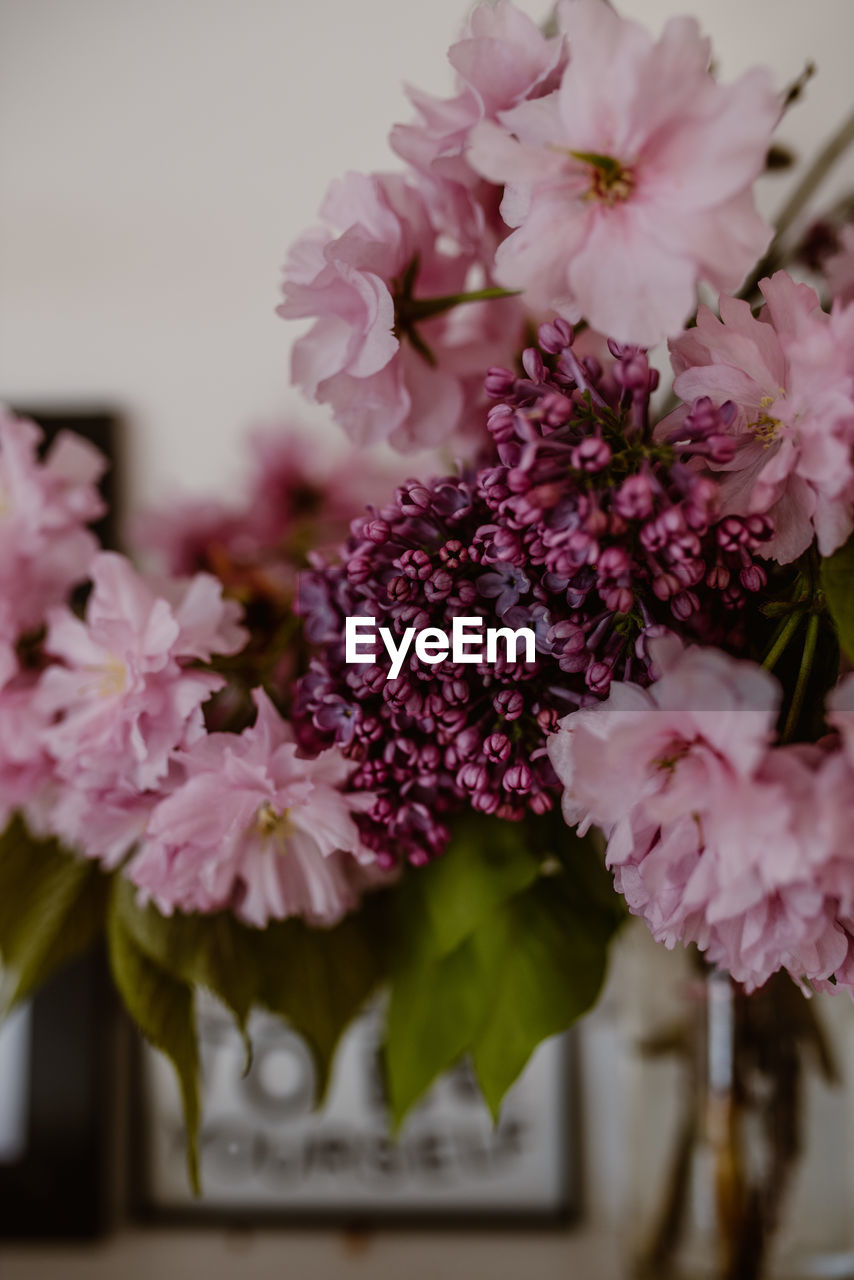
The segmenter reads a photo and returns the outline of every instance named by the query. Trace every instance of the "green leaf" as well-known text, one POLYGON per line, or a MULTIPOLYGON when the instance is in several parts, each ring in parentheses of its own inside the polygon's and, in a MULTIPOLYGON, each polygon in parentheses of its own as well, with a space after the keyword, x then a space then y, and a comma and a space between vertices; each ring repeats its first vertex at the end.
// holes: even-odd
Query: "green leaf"
POLYGON ((449 955, 412 957, 393 974, 385 1031, 385 1069, 392 1123, 397 1129, 408 1112, 442 1073, 460 1059, 473 1043, 484 1020, 486 1003, 492 997, 496 970, 489 954, 476 944, 473 938, 467 938, 449 955))
POLYGON ((602 861, 589 840, 580 841, 556 815, 516 825, 472 822, 440 862, 411 873, 399 896, 399 937, 393 960, 385 1048, 390 1107, 396 1127, 436 1078, 464 1054, 471 1053, 488 1104, 496 1115, 502 1098, 540 1041, 568 1027, 596 998, 604 975, 609 942, 624 915, 602 861), (478 830, 486 840, 477 846, 478 830))
POLYGON ((116 886, 116 902, 127 928, 140 948, 169 974, 192 986, 202 986, 213 992, 232 1013, 241 1033, 245 1035, 249 1012, 256 994, 257 981, 254 931, 241 926, 231 914, 191 915, 176 912, 170 917, 162 916, 153 905, 139 907, 135 886, 121 877, 116 886))
POLYGON ((171 1060, 177 1075, 182 1097, 187 1138, 187 1159, 189 1180, 195 1193, 200 1194, 198 1139, 200 1116, 200 1070, 193 990, 191 985, 168 972, 144 950, 128 926, 126 916, 127 890, 122 887, 122 877, 117 877, 117 892, 112 895, 108 916, 108 937, 110 964, 116 986, 130 1015, 148 1041, 171 1060))
POLYGON ((229 913, 161 916, 152 905, 140 909, 133 886, 126 882, 117 885, 117 902, 127 928, 141 950, 171 976, 191 986, 205 986, 230 1009, 247 1044, 247 1066, 251 1052, 246 1027, 252 1004, 262 1005, 285 1020, 309 1045, 315 1064, 320 1102, 328 1085, 333 1056, 342 1033, 375 988, 383 971, 385 895, 372 895, 360 911, 332 929, 311 928, 297 920, 271 923, 264 931, 244 926, 229 913))
POLYGON ((285 921, 256 932, 259 1002, 272 1012, 281 1016, 306 1040, 312 1052, 317 1073, 318 1103, 322 1100, 328 1086, 334 1054, 342 1034, 376 988, 385 971, 387 894, 374 894, 366 898, 360 911, 331 929, 310 928, 299 920, 285 921))
POLYGON ((821 580, 827 605, 835 624, 842 649, 850 661, 854 661, 854 536, 845 545, 828 558, 823 560, 821 566, 821 580))
POLYGON ((471 1048, 473 1064, 487 1104, 496 1120, 502 1099, 522 1071, 535 1048, 547 1038, 565 1030, 595 1003, 605 975, 609 943, 617 925, 613 913, 603 912, 573 885, 569 876, 565 873, 548 877, 507 903, 495 925, 491 945, 497 953, 492 998, 484 1025, 471 1048))
POLYGON ((442 857, 410 873, 398 891, 397 913, 404 945, 438 956, 449 954, 508 898, 534 882, 540 873, 543 828, 538 820, 532 819, 530 824, 517 824, 473 815, 456 823, 449 849, 442 857), (413 931, 411 921, 413 915, 418 921, 418 929, 413 931))
POLYGON ((0 838, 0 958, 12 977, 4 993, 3 1008, 7 1011, 29 995, 66 962, 89 948, 103 929, 110 880, 95 863, 71 853, 54 840, 42 841, 33 838, 21 818, 15 818, 0 838))

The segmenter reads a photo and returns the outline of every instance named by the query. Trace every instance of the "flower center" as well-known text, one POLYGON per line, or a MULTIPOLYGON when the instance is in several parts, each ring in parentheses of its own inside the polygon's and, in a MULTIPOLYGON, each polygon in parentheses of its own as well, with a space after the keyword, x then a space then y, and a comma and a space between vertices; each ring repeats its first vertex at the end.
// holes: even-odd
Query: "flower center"
POLYGON ((124 662, 111 653, 102 665, 83 668, 92 674, 94 678, 91 684, 83 686, 80 691, 81 697, 88 697, 93 690, 99 697, 108 698, 119 695, 125 690, 127 682, 127 668, 124 662))
POLYGON ((576 151, 572 150, 570 155, 588 166, 591 178, 591 184, 584 196, 585 201, 593 201, 611 207, 628 199, 634 190, 635 182, 633 170, 613 157, 599 153, 576 151))
POLYGON ((756 420, 748 424, 749 428, 760 443, 767 449, 775 440, 782 424, 780 420, 770 415, 768 411, 777 399, 785 395, 785 390, 780 388, 776 397, 769 394, 762 397, 760 404, 760 413, 756 420))
POLYGON ((279 812, 268 799, 259 808, 256 814, 255 827, 257 834, 265 839, 273 839, 277 847, 277 851, 284 856, 287 852, 286 836, 289 824, 288 809, 279 812))

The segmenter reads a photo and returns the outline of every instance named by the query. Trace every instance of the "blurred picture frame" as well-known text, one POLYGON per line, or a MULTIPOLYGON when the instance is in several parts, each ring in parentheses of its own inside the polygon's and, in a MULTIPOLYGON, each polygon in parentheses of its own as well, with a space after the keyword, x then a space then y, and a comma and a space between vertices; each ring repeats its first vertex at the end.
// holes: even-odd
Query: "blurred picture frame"
POLYGON ((226 1012, 211 997, 198 1005, 204 1086, 200 1155, 203 1196, 196 1200, 187 1181, 181 1103, 170 1063, 142 1042, 136 1059, 133 1212, 141 1220, 185 1224, 337 1225, 346 1227, 421 1226, 560 1227, 570 1224, 579 1210, 578 1149, 572 1032, 542 1044, 506 1100, 498 1124, 494 1126, 466 1063, 447 1073, 414 1110, 395 1140, 390 1136, 379 1055, 381 1008, 375 1003, 344 1033, 326 1101, 315 1111, 314 1070, 308 1045, 282 1022, 257 1011, 252 1017, 253 1062, 246 1074, 244 1044, 226 1012))

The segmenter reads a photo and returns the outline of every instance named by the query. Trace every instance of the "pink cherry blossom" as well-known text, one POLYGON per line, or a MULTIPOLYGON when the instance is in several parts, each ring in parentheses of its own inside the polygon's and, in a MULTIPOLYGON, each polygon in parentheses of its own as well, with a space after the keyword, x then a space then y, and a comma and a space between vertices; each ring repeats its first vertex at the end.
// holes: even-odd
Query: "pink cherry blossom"
MULTIPOLYGON (((825 314, 814 291, 780 271, 760 284, 766 303, 757 319, 746 302, 723 296, 720 300, 720 320, 706 307, 700 307, 697 326, 670 343, 676 392, 686 403, 705 396, 718 405, 731 401, 736 411, 728 430, 736 442, 735 457, 720 467, 724 513, 768 513, 774 525, 774 537, 764 545, 763 553, 787 564, 803 553, 817 535, 819 551, 826 556, 844 542, 854 527, 854 358, 854 306, 825 314)), ((662 424, 659 432, 669 432, 684 415, 683 409, 662 424)))
POLYGON ((34 697, 36 685, 35 674, 16 671, 0 689, 0 788, 0 832, 8 824, 15 811, 25 807, 48 786, 53 776, 52 763, 45 749, 43 739, 46 716, 36 708, 34 697))
MULTIPOLYGON (((466 403, 466 380, 482 383, 483 367, 468 361, 480 350, 471 348, 469 334, 459 337, 453 310, 421 320, 412 317, 411 304, 464 291, 473 261, 472 255, 440 247, 426 192, 398 175, 362 175, 351 173, 331 187, 321 211, 325 221, 342 232, 322 229, 308 232, 294 245, 285 267, 284 300, 277 313, 287 318, 313 318, 315 323, 292 348, 292 379, 310 399, 330 405, 336 419, 352 439, 360 445, 386 440, 402 451, 435 446, 453 436, 460 428, 466 403)), ((520 334, 509 326, 517 312, 506 315, 504 345, 511 347, 520 334)))
POLYGON ((394 126, 390 139, 393 150, 423 176, 436 183, 435 196, 440 203, 442 220, 481 255, 488 246, 492 251, 507 232, 499 214, 500 188, 483 180, 470 166, 467 151, 471 130, 481 119, 495 120, 499 112, 510 109, 525 99, 539 97, 556 87, 565 54, 563 36, 546 37, 532 19, 506 0, 476 6, 459 41, 449 48, 448 59, 457 74, 458 92, 451 98, 439 98, 409 87, 407 93, 419 119, 413 124, 394 126))
POLYGON ((206 574, 186 580, 145 579, 122 556, 104 552, 95 559, 91 572, 93 587, 83 622, 64 607, 50 611, 46 651, 60 661, 43 672, 38 695, 38 708, 54 718, 44 738, 61 780, 102 796, 109 788, 142 792, 156 787, 166 777, 173 752, 194 742, 203 732, 202 705, 225 681, 209 670, 193 669, 192 662, 206 663, 214 654, 232 654, 241 648, 247 635, 238 624, 239 605, 222 599, 220 583, 206 574))
POLYGON ((691 941, 750 990, 763 983, 773 972, 786 967, 797 980, 854 985, 854 853, 849 842, 854 814, 854 773, 848 760, 830 744, 774 747, 771 740, 781 695, 777 683, 760 668, 708 649, 661 650, 662 679, 646 690, 627 684, 612 684, 609 700, 567 716, 550 744, 549 755, 566 789, 562 808, 569 823, 598 824, 608 837, 607 860, 631 911, 643 917, 655 938, 670 946, 691 941))
POLYGON ((217 733, 203 738, 180 757, 186 776, 177 789, 154 809, 148 824, 147 837, 129 869, 129 876, 166 915, 175 910, 207 912, 230 908, 246 923, 262 928, 272 919, 301 916, 316 924, 331 925, 356 906, 374 855, 362 842, 353 815, 373 804, 373 795, 346 793, 341 789, 350 765, 335 748, 312 760, 298 759, 290 728, 260 689, 254 695, 258 711, 256 723, 241 734, 217 733))
POLYGON ((782 104, 766 71, 755 69, 730 86, 719 85, 709 71, 709 46, 690 17, 669 20, 658 42, 640 25, 620 18, 605 0, 564 0, 558 7, 559 22, 568 37, 569 61, 557 91, 498 113, 498 122, 484 120, 473 129, 469 161, 484 177, 507 186, 501 209, 505 222, 515 230, 496 251, 496 279, 508 288, 524 290, 526 301, 537 310, 553 308, 572 322, 581 317, 619 341, 651 345, 676 332, 695 305, 697 281, 707 281, 719 288, 735 288, 770 241, 771 229, 756 211, 751 186, 761 172, 782 104))
POLYGON ((73 586, 85 579, 98 542, 85 525, 103 514, 104 506, 96 487, 106 463, 102 455, 85 440, 65 431, 56 438, 42 462, 37 453, 44 434, 35 423, 15 418, 0 409, 0 685, 15 672, 12 650, 16 640, 24 633, 42 625, 47 608, 62 601, 73 586))

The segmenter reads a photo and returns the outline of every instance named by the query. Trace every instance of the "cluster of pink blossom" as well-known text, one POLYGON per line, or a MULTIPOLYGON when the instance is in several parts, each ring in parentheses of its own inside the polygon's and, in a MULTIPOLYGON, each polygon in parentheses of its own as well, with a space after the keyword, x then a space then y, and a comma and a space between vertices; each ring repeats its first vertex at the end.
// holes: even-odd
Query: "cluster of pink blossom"
POLYGON ((313 327, 293 346, 292 377, 309 397, 330 405, 338 422, 359 443, 385 439, 404 450, 451 440, 460 452, 485 364, 503 363, 520 346, 526 314, 536 322, 555 312, 574 323, 581 319, 622 342, 649 345, 676 333, 695 306, 697 282, 735 289, 770 242, 771 230, 755 209, 752 187, 761 170, 783 105, 766 72, 758 69, 725 87, 711 75, 709 45, 692 19, 672 19, 657 42, 642 26, 619 17, 605 0, 562 0, 556 11, 556 35, 546 36, 507 0, 477 6, 461 39, 448 50, 459 91, 444 100, 410 89, 418 119, 392 129, 391 145, 409 167, 408 175, 353 173, 332 186, 321 210, 326 229, 307 232, 292 248, 285 267, 283 317, 314 319, 313 327), (495 309, 478 301, 497 284, 515 295, 495 309))
MULTIPOLYGON (((162 909, 211 911, 228 907, 254 926, 295 913, 328 924, 356 905, 361 889, 374 881, 373 854, 362 844, 352 814, 374 799, 341 794, 340 782, 347 765, 336 749, 312 761, 297 760, 288 725, 261 691, 257 692, 258 724, 239 733, 209 733, 203 716, 210 697, 227 684, 211 661, 239 653, 248 639, 238 602, 223 597, 222 584, 208 572, 181 577, 139 574, 124 556, 100 550, 86 523, 104 510, 94 483, 104 466, 102 457, 76 436, 62 438, 43 462, 37 457, 38 427, 6 416, 0 427, 0 573, 3 588, 4 664, 0 703, 0 822, 20 809, 34 833, 55 836, 74 850, 111 868, 121 866, 162 909), (92 585, 82 614, 68 604, 70 589, 87 580, 92 585)), ((249 537, 284 529, 288 517, 276 509, 279 474, 268 468, 263 482, 269 499, 258 503, 249 537)))
POLYGON ((843 748, 831 739, 818 744, 773 745, 782 689, 763 668, 708 648, 681 649, 671 640, 658 644, 662 678, 647 690, 629 683, 613 684, 608 700, 568 715, 548 747, 553 764, 565 787, 563 803, 566 820, 584 830, 593 822, 608 836, 607 860, 632 912, 643 917, 655 937, 671 948, 678 941, 696 943, 712 963, 725 967, 750 990, 784 967, 798 980, 854 986, 854 851, 849 843, 854 800, 854 679, 849 678, 834 695, 830 717, 842 734, 843 748))
MULTIPOLYGON (((734 408, 727 430, 735 442, 734 454, 718 464, 724 513, 768 513, 777 532, 764 546, 764 554, 784 564, 794 561, 817 539, 820 553, 827 556, 844 543, 854 527, 854 304, 823 312, 816 292, 781 271, 760 284, 766 303, 756 318, 747 302, 725 296, 720 299, 720 320, 706 306, 700 308, 696 327, 670 342, 676 393, 688 403, 707 396, 714 405, 728 404, 734 408)), ((659 436, 675 436, 689 409, 683 407, 659 425, 659 436)))

